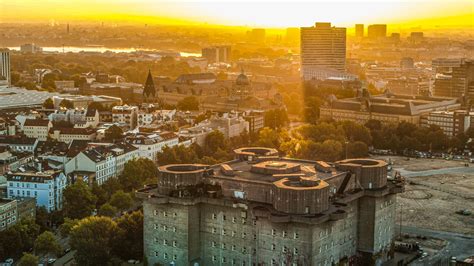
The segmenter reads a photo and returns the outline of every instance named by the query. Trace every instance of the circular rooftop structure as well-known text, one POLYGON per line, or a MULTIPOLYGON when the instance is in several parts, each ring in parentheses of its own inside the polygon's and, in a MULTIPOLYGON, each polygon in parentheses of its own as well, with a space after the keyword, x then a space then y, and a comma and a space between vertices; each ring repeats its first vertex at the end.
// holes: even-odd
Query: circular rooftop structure
POLYGON ((273 148, 259 147, 244 147, 234 150, 235 157, 241 160, 249 160, 257 157, 268 156, 278 156, 278 152, 277 150, 273 148))
POLYGON ((365 158, 361 158, 359 159, 348 159, 337 162, 337 169, 345 171, 349 171, 355 174, 358 178, 363 188, 368 189, 373 189, 385 187, 387 183, 387 165, 388 165, 385 161, 365 158))

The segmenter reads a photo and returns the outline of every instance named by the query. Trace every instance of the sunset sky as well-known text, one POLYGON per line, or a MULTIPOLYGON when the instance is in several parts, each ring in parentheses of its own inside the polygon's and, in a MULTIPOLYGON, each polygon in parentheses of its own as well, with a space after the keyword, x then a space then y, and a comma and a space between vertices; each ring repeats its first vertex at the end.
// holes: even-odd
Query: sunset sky
POLYGON ((6 22, 25 21, 72 21, 76 20, 128 22, 135 22, 155 24, 210 24, 273 27, 282 27, 311 25, 316 21, 329 21, 336 25, 349 27, 356 23, 393 23, 409 25, 440 26, 447 26, 460 25, 474 27, 474 0, 451 0, 385 1, 381 0, 359 1, 348 0, 318 1, 268 1, 264 0, 252 1, 233 1, 229 0, 211 1, 197 1, 129 0, 0 0, 0 21, 6 22))

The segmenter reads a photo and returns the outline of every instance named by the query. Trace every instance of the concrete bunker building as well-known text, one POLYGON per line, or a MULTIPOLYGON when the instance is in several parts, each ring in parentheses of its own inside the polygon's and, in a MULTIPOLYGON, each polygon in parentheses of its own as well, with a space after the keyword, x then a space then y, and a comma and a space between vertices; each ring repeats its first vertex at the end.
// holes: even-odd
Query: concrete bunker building
POLYGON ((259 147, 247 147, 234 150, 235 159, 218 165, 186 164, 167 165, 159 167, 158 183, 135 192, 144 202, 144 251, 149 263, 188 265, 372 265, 388 260, 393 256, 394 249, 396 194, 404 190, 404 180, 387 180, 387 164, 383 161, 368 159, 350 159, 332 163, 278 157, 278 150, 259 147))

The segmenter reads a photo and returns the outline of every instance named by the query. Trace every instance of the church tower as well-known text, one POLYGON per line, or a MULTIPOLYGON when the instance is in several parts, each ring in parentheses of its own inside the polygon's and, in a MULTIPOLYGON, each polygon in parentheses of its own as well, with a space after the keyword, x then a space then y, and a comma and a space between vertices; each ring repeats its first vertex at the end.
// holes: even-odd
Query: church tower
POLYGON ((144 86, 143 95, 145 103, 146 101, 147 103, 150 98, 154 98, 156 93, 153 78, 151 72, 151 70, 150 69, 144 86))

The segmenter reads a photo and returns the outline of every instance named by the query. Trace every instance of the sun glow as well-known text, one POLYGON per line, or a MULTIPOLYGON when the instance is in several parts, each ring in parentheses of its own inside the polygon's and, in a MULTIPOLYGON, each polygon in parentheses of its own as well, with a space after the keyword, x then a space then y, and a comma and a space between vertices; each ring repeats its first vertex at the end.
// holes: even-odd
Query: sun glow
POLYGON ((18 0, 12 1, 0 0, 0 22, 16 21, 61 20, 132 22, 159 24, 205 24, 236 25, 256 27, 283 27, 311 25, 316 21, 329 21, 336 25, 349 27, 356 23, 391 23, 409 25, 414 25, 421 22, 423 26, 446 25, 454 25, 474 27, 474 2, 470 0, 443 1, 439 0, 397 1, 368 0, 364 1, 345 0, 305 1, 270 1, 266 0, 252 1, 234 1, 230 0, 212 1, 173 1, 151 0, 51 0, 18 0))

